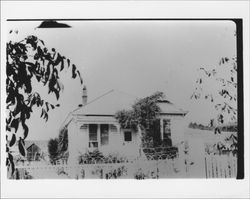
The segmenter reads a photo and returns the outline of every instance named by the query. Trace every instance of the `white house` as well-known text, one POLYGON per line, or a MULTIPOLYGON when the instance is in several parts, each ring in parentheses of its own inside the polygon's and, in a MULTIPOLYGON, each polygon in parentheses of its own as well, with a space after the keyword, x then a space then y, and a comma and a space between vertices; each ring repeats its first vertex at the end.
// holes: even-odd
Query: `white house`
MULTIPOLYGON (((112 154, 118 154, 122 156, 126 156, 128 158, 134 158, 139 156, 139 152, 141 140, 141 134, 140 130, 136 131, 129 129, 122 129, 114 116, 117 111, 124 109, 129 110, 136 99, 136 97, 130 95, 117 90, 112 90, 91 101, 87 101, 87 92, 86 87, 83 90, 83 104, 76 110, 70 113, 63 125, 63 127, 67 125, 68 131, 69 163, 74 164, 77 162, 79 155, 84 154, 85 152, 97 149, 105 155, 112 154)), ((174 106, 175 105, 166 100, 158 101, 161 111, 160 117, 161 131, 161 139, 164 139, 167 135, 171 137, 173 145, 175 145, 183 141, 184 137, 183 124, 183 119, 187 112, 174 106)))

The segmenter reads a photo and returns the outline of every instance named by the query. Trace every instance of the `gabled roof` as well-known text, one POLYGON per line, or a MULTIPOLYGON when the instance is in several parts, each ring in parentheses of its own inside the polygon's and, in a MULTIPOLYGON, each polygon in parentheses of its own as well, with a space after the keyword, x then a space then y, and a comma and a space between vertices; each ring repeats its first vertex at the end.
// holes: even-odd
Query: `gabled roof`
MULTIPOLYGON (((116 112, 123 109, 128 110, 132 108, 132 106, 138 98, 132 95, 123 92, 118 90, 111 90, 103 95, 91 101, 85 105, 73 112, 73 115, 97 116, 114 116, 116 112)), ((185 115, 187 112, 180 109, 170 102, 168 100, 164 99, 159 101, 158 102, 161 109, 163 115, 164 114, 185 115)))
POLYGON ((112 90, 95 99, 91 101, 85 105, 74 112, 73 115, 93 115, 97 116, 98 115, 111 116, 115 115, 116 112, 123 109, 130 109, 137 98, 134 96, 123 92, 118 90, 112 90))

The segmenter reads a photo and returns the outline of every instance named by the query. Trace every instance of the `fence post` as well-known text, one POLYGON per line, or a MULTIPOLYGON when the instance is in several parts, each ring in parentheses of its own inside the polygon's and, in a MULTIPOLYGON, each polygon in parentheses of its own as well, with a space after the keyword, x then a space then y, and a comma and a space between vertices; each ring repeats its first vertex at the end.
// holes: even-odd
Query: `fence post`
POLYGON ((207 168, 207 160, 205 155, 204 159, 205 157, 205 170, 206 178, 208 178, 207 171, 208 173, 207 168))

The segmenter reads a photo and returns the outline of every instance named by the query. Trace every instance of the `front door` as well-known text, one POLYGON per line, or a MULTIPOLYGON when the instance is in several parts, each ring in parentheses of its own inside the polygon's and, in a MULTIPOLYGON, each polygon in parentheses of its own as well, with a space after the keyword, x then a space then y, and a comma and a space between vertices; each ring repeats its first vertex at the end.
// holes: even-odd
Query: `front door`
POLYGON ((98 146, 98 142, 97 135, 98 125, 96 124, 89 124, 89 148, 97 148, 98 146))

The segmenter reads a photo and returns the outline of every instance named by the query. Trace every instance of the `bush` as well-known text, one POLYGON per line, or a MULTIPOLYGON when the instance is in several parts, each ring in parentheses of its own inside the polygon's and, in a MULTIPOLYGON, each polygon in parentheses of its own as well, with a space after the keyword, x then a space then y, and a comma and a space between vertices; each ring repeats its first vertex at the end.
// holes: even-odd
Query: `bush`
POLYGON ((97 149, 92 152, 88 152, 84 154, 79 156, 78 160, 79 164, 86 164, 103 163, 117 163, 128 162, 128 159, 126 157, 122 157, 117 154, 110 154, 106 156, 105 156, 97 149))
POLYGON ((58 139, 50 139, 48 143, 48 148, 49 156, 51 164, 56 164, 56 160, 57 160, 59 155, 58 152, 58 139))

